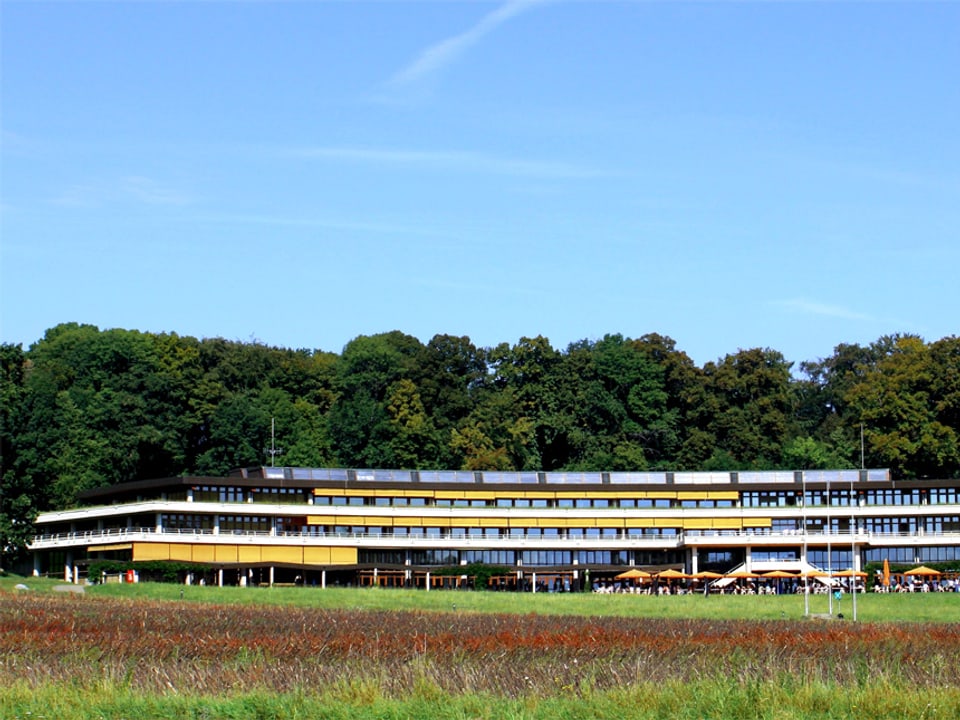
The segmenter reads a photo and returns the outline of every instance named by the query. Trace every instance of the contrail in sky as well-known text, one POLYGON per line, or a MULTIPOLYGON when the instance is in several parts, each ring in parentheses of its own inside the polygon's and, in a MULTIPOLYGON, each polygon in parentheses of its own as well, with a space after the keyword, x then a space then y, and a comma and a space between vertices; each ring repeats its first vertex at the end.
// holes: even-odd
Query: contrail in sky
POLYGON ((424 49, 414 61, 395 74, 389 83, 394 87, 405 86, 420 82, 435 75, 460 57, 468 49, 479 42, 487 35, 501 25, 528 10, 550 0, 510 0, 482 18, 478 23, 464 32, 445 39, 424 49))

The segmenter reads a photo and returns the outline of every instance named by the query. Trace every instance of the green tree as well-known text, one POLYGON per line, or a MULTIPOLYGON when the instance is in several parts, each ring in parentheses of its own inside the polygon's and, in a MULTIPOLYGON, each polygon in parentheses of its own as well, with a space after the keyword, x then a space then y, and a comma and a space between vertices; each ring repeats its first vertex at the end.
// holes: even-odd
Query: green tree
POLYGON ((212 416, 209 429, 210 435, 206 451, 197 459, 196 472, 205 475, 225 475, 232 469, 240 467, 260 466, 265 464, 265 451, 270 445, 270 413, 253 393, 241 392, 232 395, 218 405, 212 416))
POLYGON ((37 490, 23 471, 17 448, 18 431, 23 421, 24 402, 26 393, 24 383, 27 362, 22 346, 4 343, 0 347, 0 569, 7 567, 7 563, 22 556, 33 533, 32 524, 38 507, 37 490))
POLYGON ((435 467, 437 452, 436 434, 431 421, 426 413, 417 388, 413 381, 408 379, 401 379, 391 386, 387 400, 387 410, 392 431, 390 445, 395 467, 401 468, 414 468, 435 467))
POLYGON ((703 370, 708 385, 706 401, 694 415, 698 425, 715 438, 718 451, 726 452, 742 468, 766 469, 780 466, 791 418, 791 363, 787 362, 779 352, 768 349, 749 349, 727 356, 719 363, 708 363, 703 370))
POLYGON ((850 388, 845 398, 855 415, 863 424, 868 464, 889 468, 897 475, 903 477, 929 477, 955 473, 960 466, 960 445, 957 427, 951 425, 954 410, 952 393, 960 367, 954 341, 944 340, 934 351, 915 335, 895 335, 882 338, 873 345, 879 359, 874 366, 864 369, 863 379, 850 388))
POLYGON ((387 408, 389 390, 398 380, 410 378, 414 365, 414 360, 423 350, 417 339, 394 331, 389 333, 371 336, 360 336, 347 344, 336 367, 335 386, 339 394, 330 411, 330 434, 342 465, 358 467, 394 467, 397 462, 392 445, 397 426, 392 424, 387 408))

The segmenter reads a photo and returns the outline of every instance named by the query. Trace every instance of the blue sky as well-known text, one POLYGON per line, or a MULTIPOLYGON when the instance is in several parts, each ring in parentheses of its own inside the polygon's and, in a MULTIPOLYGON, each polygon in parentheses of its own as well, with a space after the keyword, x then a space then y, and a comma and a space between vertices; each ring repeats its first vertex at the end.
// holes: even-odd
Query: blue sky
POLYGON ((609 333, 668 335, 700 365, 742 348, 771 347, 795 362, 828 357, 838 343, 869 343, 890 332, 916 333, 931 341, 957 333, 960 285, 960 3, 952 2, 384 2, 4 2, 2 6, 2 227, 2 341, 30 345, 55 324, 67 321, 339 352, 355 336, 398 329, 426 341, 438 333, 467 335, 480 347, 544 334, 556 348, 609 333))

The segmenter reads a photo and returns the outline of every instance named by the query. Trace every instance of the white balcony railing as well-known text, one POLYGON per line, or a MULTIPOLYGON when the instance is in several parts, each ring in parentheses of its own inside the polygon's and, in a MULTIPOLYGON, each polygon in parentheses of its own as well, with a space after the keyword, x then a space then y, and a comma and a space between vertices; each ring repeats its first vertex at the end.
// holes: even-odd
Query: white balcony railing
POLYGON ((860 545, 960 545, 960 532, 915 532, 909 533, 843 532, 801 533, 797 531, 737 530, 689 530, 672 535, 618 535, 587 537, 540 536, 536 537, 504 535, 496 536, 471 535, 417 536, 380 533, 328 532, 284 532, 196 529, 158 529, 153 526, 45 534, 36 536, 30 545, 31 551, 69 547, 107 545, 137 541, 153 542, 186 541, 203 544, 333 545, 367 547, 535 547, 678 548, 686 546, 738 546, 800 544, 819 545, 853 543, 860 545))

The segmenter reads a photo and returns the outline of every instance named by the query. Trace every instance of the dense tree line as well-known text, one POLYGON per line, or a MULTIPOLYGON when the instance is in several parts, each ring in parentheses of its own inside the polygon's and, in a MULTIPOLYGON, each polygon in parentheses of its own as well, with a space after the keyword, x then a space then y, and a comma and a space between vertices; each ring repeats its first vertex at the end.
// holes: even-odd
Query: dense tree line
POLYGON ((355 338, 339 353, 275 348, 260 344, 64 324, 51 329, 32 347, 0 345, 2 476, 0 487, 0 539, 21 547, 34 513, 71 504, 80 490, 136 479, 191 474, 219 475, 237 467, 267 464, 272 420, 282 452, 278 464, 296 466, 572 470, 698 470, 859 467, 862 447, 867 467, 889 467, 897 477, 956 477, 960 468, 960 338, 950 337, 930 343, 911 335, 886 336, 867 346, 839 345, 831 357, 794 366, 774 349, 745 349, 699 368, 670 338, 654 334, 632 339, 617 335, 574 343, 560 351, 541 336, 481 349, 465 337, 438 335, 424 343, 399 331, 355 338))

